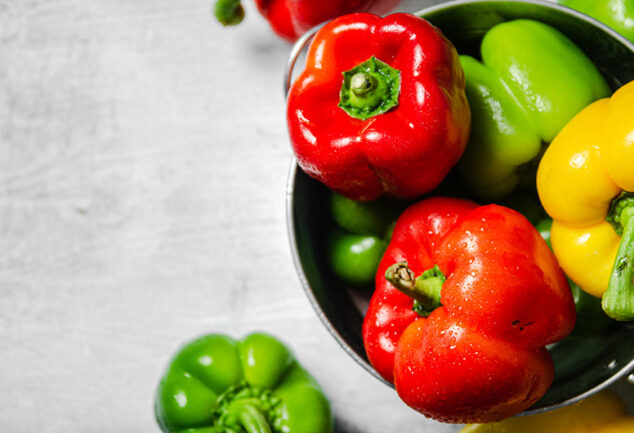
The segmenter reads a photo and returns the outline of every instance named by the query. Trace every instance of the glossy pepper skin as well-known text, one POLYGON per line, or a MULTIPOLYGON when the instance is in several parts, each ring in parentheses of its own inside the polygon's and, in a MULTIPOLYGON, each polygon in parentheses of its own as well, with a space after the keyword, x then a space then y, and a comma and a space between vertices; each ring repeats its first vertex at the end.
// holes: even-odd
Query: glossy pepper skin
POLYGON ((351 14, 334 20, 319 30, 309 48, 305 69, 293 84, 288 97, 287 120, 290 138, 298 163, 303 170, 335 191, 351 199, 365 201, 372 200, 383 194, 398 197, 415 197, 430 191, 438 185, 463 152, 469 132, 470 116, 464 90, 464 77, 455 48, 436 28, 421 18, 408 14, 395 14, 382 18, 369 14, 351 14))
MULTIPOLYGON (((441 421, 459 423, 497 421, 521 412, 536 402, 548 390, 553 378, 553 363, 544 346, 562 339, 573 329, 575 320, 574 304, 564 275, 547 245, 528 220, 513 210, 496 205, 480 206, 462 199, 431 198, 411 206, 398 219, 389 245, 377 271, 376 286, 363 326, 364 345, 371 364, 385 379, 393 383, 400 397, 411 407, 427 416, 441 421), (440 289, 439 305, 425 318, 412 309, 424 305, 421 297, 415 302, 392 283, 394 263, 407 262, 414 291, 434 285, 434 277, 424 278, 435 265, 446 278, 440 289)), ((395 275, 403 276, 401 268, 395 275)))
POLYGON ((537 175, 537 186, 540 199, 545 209, 554 220, 551 233, 551 241, 554 252, 566 274, 584 290, 597 297, 603 296, 603 308, 609 316, 619 320, 634 320, 634 284, 632 280, 634 261, 634 203, 631 199, 634 188, 634 81, 622 87, 611 97, 595 102, 572 119, 555 139, 542 158, 537 175))
POLYGON ((551 142, 562 127, 576 114, 591 102, 609 95, 609 88, 593 63, 574 43, 556 29, 540 22, 529 20, 516 20, 499 24, 487 32, 481 44, 481 62, 469 56, 460 56, 466 77, 466 89, 473 118, 471 135, 464 155, 459 164, 460 173, 474 193, 486 199, 501 199, 518 187, 534 185, 536 168, 545 143, 551 142))
MULTIPOLYGON (((602 308, 600 300, 584 291, 573 281, 568 280, 575 305, 576 313, 576 321, 574 329, 570 336, 585 336, 600 333, 611 327, 616 323, 605 314, 602 308)), ((535 226, 547 244, 551 247, 551 230, 553 221, 549 218, 544 218, 535 226)))
POLYGON ((369 234, 356 234, 348 232, 335 228, 330 234, 328 242, 328 257, 332 269, 336 276, 345 283, 355 288, 360 288, 371 287, 379 263, 387 244, 383 238, 369 234))
MULTIPOLYGON (((312 0, 254 0, 260 13, 269 23, 275 33, 286 40, 293 41, 315 26, 336 17, 355 12, 368 12, 381 15, 388 12, 398 5, 401 0, 322 0, 318 1, 312 0)), ((245 14, 239 0, 217 0, 215 7, 215 13, 218 20, 225 25, 234 25, 240 23, 245 14)))
POLYGON ((584 13, 602 22, 612 28, 634 43, 634 1, 630 0, 560 0, 559 3, 584 13))
POLYGON ((362 289, 372 287, 377 268, 391 235, 391 229, 398 215, 404 208, 400 203, 385 199, 379 199, 369 202, 359 202, 348 199, 331 191, 329 203, 330 212, 335 224, 330 234, 328 242, 328 258, 335 275, 345 283, 353 287, 362 289))
POLYGON ((155 409, 157 421, 163 432, 212 433, 244 432, 252 433, 331 433, 333 426, 333 419, 328 401, 310 374, 299 365, 287 347, 274 337, 261 333, 252 333, 240 341, 221 334, 206 335, 186 344, 174 356, 161 380, 156 394, 155 409))
POLYGON ((634 432, 634 417, 627 415, 626 408, 622 400, 616 395, 608 391, 603 391, 577 403, 556 410, 528 416, 510 418, 498 423, 473 425, 465 426, 460 433, 595 433, 629 433, 634 432))

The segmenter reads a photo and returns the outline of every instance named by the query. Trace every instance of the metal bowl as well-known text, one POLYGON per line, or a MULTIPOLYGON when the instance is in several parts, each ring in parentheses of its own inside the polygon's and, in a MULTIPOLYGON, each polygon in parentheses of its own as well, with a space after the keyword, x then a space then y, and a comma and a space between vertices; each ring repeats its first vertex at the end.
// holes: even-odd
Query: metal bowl
MULTIPOLYGON (((325 255, 325 235, 332 225, 328 211, 328 189, 302 172, 292 160, 287 189, 287 222, 293 258, 303 287, 318 316, 344 350, 370 373, 388 385, 374 370, 367 360, 362 339, 362 321, 370 294, 351 291, 332 274, 325 255)), ((429 8, 416 13, 437 26, 454 44, 461 54, 470 54, 478 57, 480 41, 485 33, 496 24, 518 18, 534 19, 551 25, 569 37, 593 60, 613 90, 634 79, 634 45, 603 24, 578 12, 555 4, 538 1, 517 1, 473 0, 469 1, 454 1, 429 8)), ((634 369, 634 326, 625 323, 600 334, 583 337, 569 337, 550 349, 555 365, 555 379, 547 394, 524 414, 531 414, 557 408, 573 403, 605 388, 634 369)), ((284 79, 287 91, 293 75, 292 71, 298 58, 311 39, 313 31, 298 41, 291 54, 288 71, 284 79)))

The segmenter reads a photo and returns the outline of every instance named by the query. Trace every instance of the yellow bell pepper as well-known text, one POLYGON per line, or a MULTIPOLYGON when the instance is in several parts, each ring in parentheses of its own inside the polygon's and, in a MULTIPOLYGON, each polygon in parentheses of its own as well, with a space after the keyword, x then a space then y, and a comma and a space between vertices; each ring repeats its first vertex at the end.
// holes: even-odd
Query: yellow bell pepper
POLYGON ((543 156, 537 172, 537 187, 542 204, 553 220, 551 239, 553 250, 566 274, 585 291, 597 297, 603 296, 603 309, 609 316, 618 320, 634 320, 634 86, 634 81, 620 88, 612 97, 600 100, 588 106, 571 120, 556 137, 543 156))
POLYGON ((497 423, 466 425, 460 433, 630 433, 634 432, 634 416, 627 416, 625 406, 618 396, 608 391, 603 391, 577 403, 563 408, 535 415, 510 418, 497 423))

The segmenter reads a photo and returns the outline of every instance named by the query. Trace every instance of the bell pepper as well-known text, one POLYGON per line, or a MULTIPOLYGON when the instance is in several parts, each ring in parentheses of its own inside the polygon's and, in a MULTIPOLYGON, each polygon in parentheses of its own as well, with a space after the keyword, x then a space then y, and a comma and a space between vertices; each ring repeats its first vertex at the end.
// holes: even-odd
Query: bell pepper
POLYGON ((534 185, 536 168, 544 148, 573 116, 590 103, 609 94, 608 86, 591 60, 571 41, 556 29, 540 22, 522 19, 498 24, 486 33, 481 44, 481 62, 470 56, 460 56, 466 77, 466 90, 473 118, 471 134, 465 153, 459 164, 459 170, 468 187, 479 196, 488 199, 502 199, 517 187, 534 185))
POLYGON ((156 420, 163 432, 210 433, 214 432, 279 433, 331 433, 333 428, 333 419, 328 401, 315 381, 306 370, 301 367, 287 347, 274 337, 261 333, 253 333, 238 341, 224 335, 214 334, 201 337, 187 344, 178 351, 170 363, 158 387, 155 403, 156 420))
MULTIPOLYGON (((568 279, 569 284, 575 305, 576 313, 576 321, 574 329, 570 336, 578 336, 582 337, 602 332, 611 327, 616 323, 612 320, 602 311, 601 300, 585 292, 573 281, 568 279)), ((547 244, 551 247, 551 229, 553 221, 549 218, 545 218, 535 226, 540 233, 547 244)))
POLYGON ((551 251, 535 228, 518 212, 496 205, 480 206, 465 199, 430 198, 408 208, 398 219, 391 240, 377 271, 376 285, 363 326, 364 345, 370 362, 379 374, 394 385, 402 400, 417 411, 441 421, 457 423, 497 421, 525 410, 543 396, 553 380, 552 359, 544 346, 562 339, 574 328, 575 307, 564 275, 551 251))
MULTIPOLYGON (((266 18, 274 32, 282 38, 293 41, 316 25, 339 16, 355 12, 369 12, 383 15, 399 4, 400 0, 323 0, 319 1, 309 0, 255 0, 256 5, 262 16, 266 18)), ((216 0, 214 11, 216 18, 224 25, 238 25, 244 17, 244 10, 239 0, 216 0)))
POLYGON ((380 237, 372 235, 359 235, 343 231, 339 229, 335 229, 330 235, 328 243, 328 258, 332 269, 336 276, 346 283, 356 288, 362 288, 372 284, 379 261, 387 245, 385 241, 380 237))
POLYGON ((634 43, 634 2, 631 0, 560 0, 559 3, 586 14, 602 22, 612 28, 634 43))
POLYGON ((390 228, 399 213, 400 205, 384 199, 379 199, 369 202, 359 202, 348 199, 331 191, 330 198, 330 209, 331 215, 336 223, 336 227, 331 231, 328 243, 328 260, 336 276, 346 283, 356 288, 371 286, 380 260, 389 240, 390 228))
POLYGON ((368 202, 360 202, 351 200, 331 191, 330 196, 329 205, 330 213, 337 226, 348 232, 361 235, 373 235, 379 237, 385 236, 387 230, 404 208, 401 203, 386 199, 379 199, 368 202))
POLYGON ((439 184, 463 152, 469 132, 470 116, 464 89, 464 77, 455 48, 438 30, 425 20, 410 14, 394 14, 384 18, 369 14, 351 14, 333 20, 318 31, 309 47, 305 68, 290 89, 287 108, 287 120, 290 138, 299 166, 309 175, 319 180, 335 191, 351 199, 365 201, 372 200, 383 194, 399 197, 415 197, 430 191, 439 184))
POLYGON ((521 417, 510 418, 498 423, 489 424, 467 425, 462 429, 460 433, 630 433, 634 432, 634 416, 628 416, 623 401, 615 394, 608 391, 603 391, 577 403, 552 411, 521 417))
POLYGON ((601 297, 604 311, 612 318, 623 321, 634 319, 634 154, 634 81, 618 90, 612 97, 595 102, 573 118, 559 134, 546 152, 539 166, 537 177, 537 186, 540 199, 545 209, 553 219, 551 241, 554 252, 567 275, 583 289, 594 296, 601 297))

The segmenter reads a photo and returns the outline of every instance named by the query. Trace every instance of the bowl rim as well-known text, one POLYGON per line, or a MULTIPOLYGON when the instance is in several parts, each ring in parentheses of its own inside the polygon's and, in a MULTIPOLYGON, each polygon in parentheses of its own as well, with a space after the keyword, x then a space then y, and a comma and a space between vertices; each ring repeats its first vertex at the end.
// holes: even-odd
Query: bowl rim
POLYGON ((627 47, 630 51, 634 53, 634 43, 607 25, 596 19, 576 10, 558 3, 542 0, 452 0, 434 5, 413 13, 418 16, 436 12, 445 9, 466 4, 485 3, 517 3, 532 4, 559 11, 587 22, 609 34, 627 47))
MULTIPOLYGON (((313 292, 303 268, 299 254, 294 217, 294 196, 295 184, 299 169, 296 157, 292 155, 286 185, 286 217, 287 233, 293 262, 302 287, 313 309, 322 323, 343 350, 358 364, 373 376, 388 386, 393 387, 393 385, 380 376, 372 366, 352 349, 326 316, 313 292)), ((412 13, 420 16, 467 4, 484 3, 520 3, 537 5, 573 16, 601 29, 618 41, 634 54, 634 43, 605 24, 583 13, 562 5, 541 0, 452 0, 447 2, 434 5, 412 13)), ((634 371, 634 358, 628 364, 617 370, 606 380, 580 394, 557 403, 534 409, 523 411, 518 416, 532 415, 557 409, 573 404, 605 389, 634 371)), ((292 48, 283 78, 283 89, 286 97, 290 88, 295 64, 300 54, 309 43, 313 36, 325 23, 323 23, 310 30, 294 43, 292 48)))
POLYGON ((294 218, 294 192, 295 180, 300 169, 294 156, 292 156, 288 175, 286 191, 286 209, 287 233, 294 265, 304 292, 308 298, 313 309, 321 321, 328 331, 335 339, 341 348, 369 373, 380 381, 393 388, 393 385, 387 381, 363 358, 356 353, 348 344, 345 339, 332 324, 322 309, 313 292, 301 262, 297 245, 297 241, 294 218))

